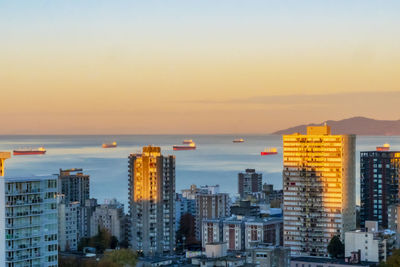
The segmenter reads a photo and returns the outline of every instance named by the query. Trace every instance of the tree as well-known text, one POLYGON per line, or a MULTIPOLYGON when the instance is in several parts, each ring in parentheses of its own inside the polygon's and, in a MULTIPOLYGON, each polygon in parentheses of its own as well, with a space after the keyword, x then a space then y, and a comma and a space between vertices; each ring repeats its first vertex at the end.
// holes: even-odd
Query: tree
POLYGON ((101 267, 132 267, 136 266, 137 258, 137 254, 131 250, 129 249, 122 249, 118 250, 115 250, 111 252, 106 252, 102 259, 100 261, 98 266, 101 267))
POLYGON ((330 242, 327 248, 328 252, 329 253, 331 257, 336 258, 343 257, 344 255, 344 246, 339 236, 334 236, 330 241, 330 242))
POLYGON ((391 256, 389 258, 388 257, 386 262, 381 262, 379 265, 379 267, 396 267, 400 266, 400 249, 394 249, 391 256))
POLYGON ((112 248, 110 249, 115 249, 118 245, 118 239, 114 236, 112 236, 108 230, 103 228, 99 227, 97 235, 90 238, 82 238, 79 243, 78 246, 78 251, 82 251, 84 247, 92 247, 96 248, 96 252, 99 253, 103 253, 105 249, 112 248))

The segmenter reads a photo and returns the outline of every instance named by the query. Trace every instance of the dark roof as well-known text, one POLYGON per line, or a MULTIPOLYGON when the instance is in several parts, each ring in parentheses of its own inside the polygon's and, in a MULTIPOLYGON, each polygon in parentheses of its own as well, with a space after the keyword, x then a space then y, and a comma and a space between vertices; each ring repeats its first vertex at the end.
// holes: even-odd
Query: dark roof
POLYGON ((317 263, 326 263, 339 264, 351 266, 376 266, 376 263, 374 262, 370 262, 362 261, 358 263, 349 263, 344 261, 346 260, 342 259, 336 259, 320 257, 292 257, 291 260, 292 261, 308 262, 317 263))

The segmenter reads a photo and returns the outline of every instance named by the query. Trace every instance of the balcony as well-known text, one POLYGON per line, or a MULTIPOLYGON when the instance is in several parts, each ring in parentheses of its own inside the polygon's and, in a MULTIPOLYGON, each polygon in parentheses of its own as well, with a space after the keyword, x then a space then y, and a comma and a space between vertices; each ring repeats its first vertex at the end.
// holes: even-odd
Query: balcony
MULTIPOLYGON (((27 205, 38 204, 43 203, 43 199, 42 198, 39 198, 35 199, 29 199, 24 201, 20 200, 14 201, 7 201, 6 203, 6 207, 24 206, 27 205)), ((55 198, 54 201, 56 201, 55 198)))

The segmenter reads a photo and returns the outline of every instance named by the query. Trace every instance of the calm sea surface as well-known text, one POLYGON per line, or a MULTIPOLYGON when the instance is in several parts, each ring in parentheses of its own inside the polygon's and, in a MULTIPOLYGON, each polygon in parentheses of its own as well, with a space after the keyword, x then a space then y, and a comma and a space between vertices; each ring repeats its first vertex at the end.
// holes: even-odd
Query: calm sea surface
MULTIPOLYGON (((281 172, 282 168, 282 140, 280 136, 272 135, 263 135, 241 136, 218 135, 182 136, 162 135, 87 136, 0 136, 0 151, 10 151, 21 148, 35 148, 43 145, 48 151, 45 155, 14 156, 6 162, 6 176, 42 175, 57 174, 60 168, 83 168, 84 173, 89 174, 91 178, 91 197, 97 198, 101 203, 105 199, 115 198, 126 205, 128 197, 128 157, 130 153, 136 153, 141 151, 141 147, 149 144, 161 146, 163 154, 172 154, 176 156, 176 187, 177 191, 188 187, 192 184, 201 185, 210 184, 208 185, 220 184, 221 191, 233 194, 237 194, 237 173, 247 168, 254 168, 263 174, 263 182, 271 183, 278 189, 282 188, 281 172), (172 151, 172 145, 177 144, 188 138, 193 139, 197 145, 197 149, 193 151, 172 151), (280 154, 260 157, 260 152, 266 147, 277 147, 280 154), (105 149, 101 147, 102 143, 115 141, 119 144, 117 148, 105 149), (232 139, 242 137, 247 141, 241 143, 233 144, 232 139)), ((393 150, 400 150, 400 136, 381 136, 373 137, 357 136, 357 185, 359 185, 359 151, 368 150, 374 150, 376 145, 380 145, 386 142, 390 143, 393 150)), ((359 186, 357 186, 357 196, 359 193, 359 186)))

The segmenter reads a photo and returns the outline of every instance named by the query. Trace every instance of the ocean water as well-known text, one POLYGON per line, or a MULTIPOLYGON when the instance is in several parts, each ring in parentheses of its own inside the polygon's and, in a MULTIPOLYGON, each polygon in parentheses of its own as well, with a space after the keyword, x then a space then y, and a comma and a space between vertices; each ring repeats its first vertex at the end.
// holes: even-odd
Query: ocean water
MULTIPOLYGON (((275 135, 252 135, 248 136, 214 135, 185 136, 173 135, 134 135, 112 136, 62 136, 0 136, 0 151, 10 151, 21 148, 35 148, 43 145, 47 150, 46 155, 34 155, 14 156, 6 161, 6 176, 46 175, 59 173, 59 169, 76 168, 82 168, 84 173, 90 175, 91 191, 91 197, 97 198, 101 204, 104 199, 115 198, 127 206, 128 196, 128 157, 130 153, 140 152, 142 147, 149 144, 160 146, 163 154, 172 154, 176 156, 176 188, 177 192, 193 184, 200 185, 212 185, 219 184, 221 192, 226 192, 233 195, 237 194, 237 173, 243 171, 247 168, 253 168, 263 174, 263 182, 272 183, 276 189, 282 189, 282 137, 275 135), (172 145, 179 144, 185 139, 191 138, 196 142, 197 149, 193 151, 172 151, 172 145), (260 156, 260 152, 266 147, 278 147, 279 155, 260 156), (119 144, 117 148, 105 149, 101 147, 102 143, 115 141, 119 144), (245 143, 233 143, 232 139, 241 137, 245 138, 245 143)), ((391 144, 392 150, 400 150, 400 136, 357 136, 357 200, 359 195, 359 151, 374 150, 376 146, 387 142, 391 144)))

